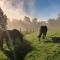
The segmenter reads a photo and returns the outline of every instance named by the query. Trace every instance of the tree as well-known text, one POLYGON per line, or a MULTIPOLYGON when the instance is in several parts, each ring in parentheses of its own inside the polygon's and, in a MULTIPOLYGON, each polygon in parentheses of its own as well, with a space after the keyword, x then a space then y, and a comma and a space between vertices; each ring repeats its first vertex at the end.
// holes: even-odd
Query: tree
POLYGON ((59 13, 57 20, 60 21, 60 15, 59 13))
POLYGON ((4 13, 2 9, 0 7, 0 31, 1 29, 5 30, 7 27, 6 28, 7 22, 7 17, 4 13))
POLYGON ((38 22, 37 24, 37 18, 33 18, 32 22, 33 26, 33 31, 37 31, 37 26, 38 22))
POLYGON ((48 23, 52 24, 55 23, 56 20, 54 19, 50 19, 49 18, 48 23))
POLYGON ((30 23, 31 22, 29 17, 25 16, 24 19, 26 21, 30 23))
POLYGON ((35 24, 37 23, 37 18, 35 18, 31 21, 35 24))

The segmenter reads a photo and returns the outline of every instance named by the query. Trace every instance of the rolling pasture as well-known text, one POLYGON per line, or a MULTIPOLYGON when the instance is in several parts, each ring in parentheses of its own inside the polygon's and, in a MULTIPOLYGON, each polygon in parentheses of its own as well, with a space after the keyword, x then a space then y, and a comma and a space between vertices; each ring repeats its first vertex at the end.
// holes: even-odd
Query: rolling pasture
MULTIPOLYGON (((18 44, 20 48, 24 48, 22 52, 19 56, 21 56, 19 57, 23 56, 21 57, 25 59, 15 59, 18 60, 60 60, 60 29, 54 29, 52 30, 48 30, 47 37, 44 39, 40 38, 40 40, 39 42, 38 35, 40 33, 35 32, 31 33, 26 34, 28 33, 25 34, 23 33, 25 37, 23 38, 27 39, 25 40, 29 42, 26 43, 26 42, 22 44, 20 44, 22 43, 18 44), (24 57, 24 53, 29 50, 30 47, 34 48, 30 50, 32 51, 27 52, 24 57), (31 44, 30 45, 30 46, 27 45, 31 44), (26 47, 26 46, 27 46, 28 47, 26 47), (26 49, 27 48, 27 51, 26 49)), ((8 57, 2 52, 4 51, 0 51, 0 60, 10 60, 6 58, 8 57)), ((19 49, 19 51, 20 51, 20 50, 19 49)))

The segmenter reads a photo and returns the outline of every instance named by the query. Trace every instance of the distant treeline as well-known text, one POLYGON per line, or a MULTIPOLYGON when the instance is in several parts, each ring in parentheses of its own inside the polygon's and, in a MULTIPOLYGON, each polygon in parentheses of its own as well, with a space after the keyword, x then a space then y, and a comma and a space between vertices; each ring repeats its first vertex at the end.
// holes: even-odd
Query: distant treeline
POLYGON ((32 22, 29 17, 25 16, 24 20, 23 21, 21 20, 13 19, 11 23, 9 20, 8 24, 8 28, 12 28, 11 29, 15 28, 21 31, 30 32, 38 32, 40 28, 41 25, 47 25, 49 29, 50 28, 54 28, 52 29, 57 28, 59 28, 60 26, 60 15, 55 19, 50 19, 47 21, 39 21, 39 23, 37 18, 32 19, 32 22))

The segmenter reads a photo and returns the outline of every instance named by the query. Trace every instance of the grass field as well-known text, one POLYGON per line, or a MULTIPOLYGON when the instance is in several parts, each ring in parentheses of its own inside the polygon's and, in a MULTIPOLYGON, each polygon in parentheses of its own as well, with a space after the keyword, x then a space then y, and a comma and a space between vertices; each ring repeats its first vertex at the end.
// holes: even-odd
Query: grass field
POLYGON ((52 30, 48 31, 46 39, 42 39, 41 37, 40 42, 37 37, 39 35, 37 33, 33 33, 25 37, 27 37, 27 41, 28 39, 30 43, 31 41, 31 45, 36 48, 32 51, 33 52, 28 53, 26 57, 25 56, 25 60, 60 60, 60 40, 59 42, 60 38, 60 30, 58 29, 54 29, 56 30, 52 30), (55 38, 54 41, 51 41, 51 38, 55 38))
MULTIPOLYGON (((60 60, 60 29, 56 29, 54 30, 49 30, 47 34, 47 37, 44 39, 43 40, 41 37, 40 42, 38 38, 37 39, 38 33, 34 32, 35 33, 26 34, 25 37, 30 44, 33 48, 33 50, 27 53, 24 58, 26 60, 60 60)), ((0 60, 5 60, 3 59, 7 58, 1 50, 0 53, 1 51, 0 56, 0 60)), ((28 46, 27 48, 29 48, 28 46)), ((17 60, 18 60, 18 59, 17 58, 17 60)))

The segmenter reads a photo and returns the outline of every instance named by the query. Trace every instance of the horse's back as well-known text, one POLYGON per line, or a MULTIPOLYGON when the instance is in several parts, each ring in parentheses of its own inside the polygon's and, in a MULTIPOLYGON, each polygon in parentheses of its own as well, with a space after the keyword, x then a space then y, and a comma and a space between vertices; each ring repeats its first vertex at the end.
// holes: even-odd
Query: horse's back
POLYGON ((47 26, 41 26, 40 28, 40 32, 47 32, 47 26))

